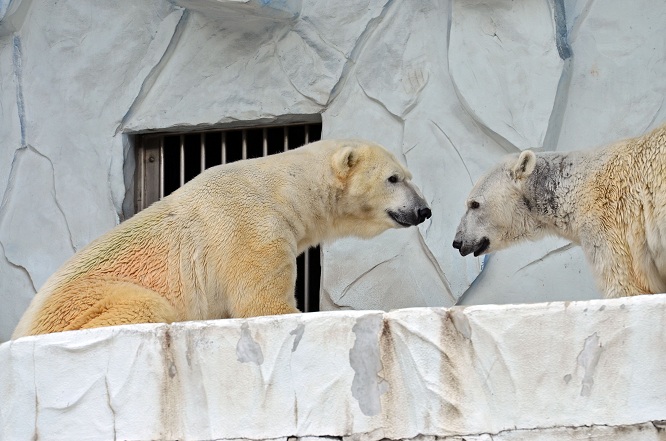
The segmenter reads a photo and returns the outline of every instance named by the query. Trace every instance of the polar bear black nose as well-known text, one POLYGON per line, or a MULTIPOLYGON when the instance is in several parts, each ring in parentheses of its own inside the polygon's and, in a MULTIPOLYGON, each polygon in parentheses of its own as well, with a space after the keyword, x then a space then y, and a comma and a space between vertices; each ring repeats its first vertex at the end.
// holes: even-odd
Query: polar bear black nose
POLYGON ((457 240, 454 240, 452 245, 454 248, 459 250, 461 248, 462 244, 462 242, 457 240))
POLYGON ((431 212, 430 208, 426 207, 418 209, 417 215, 418 213, 418 223, 421 223, 427 219, 431 217, 431 212))

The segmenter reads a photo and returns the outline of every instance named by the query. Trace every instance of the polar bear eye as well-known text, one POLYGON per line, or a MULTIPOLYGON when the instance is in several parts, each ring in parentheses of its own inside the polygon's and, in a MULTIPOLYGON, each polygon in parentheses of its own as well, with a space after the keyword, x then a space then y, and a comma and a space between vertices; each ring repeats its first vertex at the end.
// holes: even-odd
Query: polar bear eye
POLYGON ((478 209, 480 205, 479 202, 475 201, 471 201, 469 205, 470 209, 478 209))
POLYGON ((397 175, 393 175, 389 177, 388 180, 391 183, 397 183, 399 181, 399 177, 397 175))

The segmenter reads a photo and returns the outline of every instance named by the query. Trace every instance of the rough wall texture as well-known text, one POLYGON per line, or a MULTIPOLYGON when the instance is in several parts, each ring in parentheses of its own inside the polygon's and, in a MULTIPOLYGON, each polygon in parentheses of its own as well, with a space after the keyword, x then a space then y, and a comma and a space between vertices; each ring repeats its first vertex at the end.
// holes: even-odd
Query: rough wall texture
POLYGON ((662 351, 666 316, 666 294, 622 299, 524 305, 485 305, 445 309, 413 308, 385 313, 377 311, 340 311, 249 319, 188 322, 169 325, 135 325, 28 337, 0 344, 0 439, 14 440, 183 439, 190 440, 320 438, 376 441, 397 439, 477 441, 568 441, 579 440, 630 441, 662 441, 666 435, 666 351, 662 351))
POLYGON ((400 307, 594 298, 598 295, 579 249, 559 239, 528 244, 482 259, 461 258, 450 244, 471 183, 503 154, 530 147, 557 149, 587 148, 627 136, 641 134, 666 120, 666 3, 660 0, 573 0, 497 1, 293 0, 163 0, 110 2, 101 0, 0 0, 0 325, 0 340, 6 339, 37 288, 69 256, 122 219, 123 203, 128 206, 125 159, 132 156, 129 134, 147 130, 210 127, 232 122, 322 113, 324 137, 365 137, 383 143, 407 163, 433 208, 434 217, 418 229, 388 232, 374 241, 346 240, 324 247, 322 301, 325 308, 387 309, 400 307))

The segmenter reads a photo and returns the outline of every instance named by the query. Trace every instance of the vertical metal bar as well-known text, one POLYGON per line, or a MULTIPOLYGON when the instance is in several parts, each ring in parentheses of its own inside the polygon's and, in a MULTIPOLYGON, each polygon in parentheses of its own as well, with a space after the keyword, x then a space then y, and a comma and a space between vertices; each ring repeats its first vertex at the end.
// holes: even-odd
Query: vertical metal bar
POLYGON ((159 142, 159 199, 162 199, 164 196, 164 136, 161 136, 159 142))
POLYGON ((309 254, 310 250, 309 249, 304 252, 304 268, 303 272, 304 276, 304 311, 309 313, 310 309, 310 301, 309 296, 310 298, 309 279, 309 254))
POLYGON ((200 137, 200 161, 201 159, 200 168, 200 172, 204 171, 206 167, 206 151, 205 134, 201 132, 200 137))
POLYGON ((185 136, 184 135, 180 135, 180 159, 179 163, 180 167, 180 186, 183 186, 185 181, 185 159, 184 144, 184 140, 185 136))
POLYGON ((227 155, 226 140, 226 132, 222 132, 221 135, 221 162, 222 164, 226 164, 227 160, 226 159, 227 155))
POLYGON ((309 143, 309 125, 304 125, 304 128, 305 138, 304 140, 306 145, 307 144, 309 143))
POLYGON ((263 157, 264 157, 268 156, 268 149, 267 132, 267 128, 263 128, 262 132, 263 142, 263 157))
POLYGON ((135 212, 142 210, 145 206, 145 193, 146 183, 145 178, 146 160, 145 149, 142 141, 138 151, 138 159, 137 157, 138 173, 137 179, 138 185, 134 188, 139 191, 137 191, 138 197, 137 203, 135 207, 135 212))
POLYGON ((286 125, 284 128, 284 142, 283 151, 288 151, 288 128, 286 125))
POLYGON ((139 189, 141 198, 137 205, 138 209, 144 209, 153 203, 161 199, 161 196, 164 192, 161 177, 163 174, 163 155, 162 151, 163 141, 162 136, 146 136, 141 139, 140 159, 141 163, 137 164, 139 173, 138 178, 139 182, 137 186, 139 189))
POLYGON ((242 160, 247 159, 247 132, 246 130, 242 130, 242 160))

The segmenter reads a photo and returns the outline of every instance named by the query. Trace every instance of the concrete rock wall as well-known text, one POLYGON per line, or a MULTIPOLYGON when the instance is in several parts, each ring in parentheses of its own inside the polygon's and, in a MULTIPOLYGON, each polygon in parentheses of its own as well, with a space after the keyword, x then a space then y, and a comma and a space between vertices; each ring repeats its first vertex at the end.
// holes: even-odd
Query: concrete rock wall
POLYGON ((74 252, 120 221, 131 202, 132 148, 128 134, 149 130, 203 128, 247 120, 268 122, 321 113, 324 137, 366 137, 385 144, 409 166, 433 209, 433 218, 417 229, 389 232, 371 241, 348 239, 323 248, 322 302, 325 308, 387 309, 411 306, 443 306, 492 302, 498 303, 599 297, 579 248, 555 239, 520 246, 482 259, 461 258, 450 244, 469 189, 482 172, 506 153, 532 147, 559 150, 590 147, 647 131, 666 120, 666 3, 659 1, 538 0, 529 2, 460 0, 407 2, 391 0, 291 0, 287 1, 165 0, 107 2, 100 0, 0 0, 0 306, 0 341, 6 339, 37 288, 74 252))

